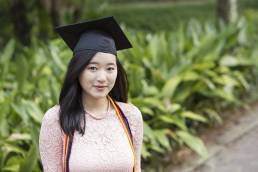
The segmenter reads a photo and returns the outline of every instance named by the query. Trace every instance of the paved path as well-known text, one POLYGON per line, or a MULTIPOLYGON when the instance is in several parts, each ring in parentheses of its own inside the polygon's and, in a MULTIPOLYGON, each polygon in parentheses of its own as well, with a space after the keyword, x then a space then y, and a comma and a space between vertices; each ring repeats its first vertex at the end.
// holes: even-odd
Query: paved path
POLYGON ((258 172, 258 102, 248 111, 243 111, 236 115, 237 120, 229 120, 234 121, 227 126, 222 127, 221 131, 220 131, 215 134, 211 134, 214 139, 209 142, 205 144, 209 152, 209 157, 206 159, 202 159, 195 155, 190 156, 182 166, 176 167, 167 168, 170 169, 165 172, 258 172))
POLYGON ((256 128, 252 128, 252 130, 234 142, 228 145, 219 153, 204 164, 194 170, 194 172, 258 172, 258 126, 254 127, 256 128))

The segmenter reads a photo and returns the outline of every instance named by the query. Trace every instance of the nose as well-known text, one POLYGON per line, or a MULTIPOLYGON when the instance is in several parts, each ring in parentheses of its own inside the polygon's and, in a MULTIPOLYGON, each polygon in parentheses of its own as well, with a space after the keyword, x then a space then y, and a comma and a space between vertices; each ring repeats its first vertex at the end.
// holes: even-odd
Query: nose
POLYGON ((106 77, 106 72, 104 70, 100 70, 97 75, 97 81, 101 83, 104 83, 105 82, 107 78, 106 77))

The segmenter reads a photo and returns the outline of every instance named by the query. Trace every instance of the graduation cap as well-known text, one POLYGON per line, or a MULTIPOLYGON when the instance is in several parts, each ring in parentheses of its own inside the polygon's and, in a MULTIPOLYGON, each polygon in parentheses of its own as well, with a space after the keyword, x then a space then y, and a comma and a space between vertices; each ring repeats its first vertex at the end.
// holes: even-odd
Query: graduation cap
POLYGON ((56 30, 73 52, 75 56, 84 52, 91 51, 110 53, 116 55, 116 51, 124 49, 132 48, 131 44, 117 22, 112 15, 111 17, 107 17, 78 23, 57 27, 56 30))

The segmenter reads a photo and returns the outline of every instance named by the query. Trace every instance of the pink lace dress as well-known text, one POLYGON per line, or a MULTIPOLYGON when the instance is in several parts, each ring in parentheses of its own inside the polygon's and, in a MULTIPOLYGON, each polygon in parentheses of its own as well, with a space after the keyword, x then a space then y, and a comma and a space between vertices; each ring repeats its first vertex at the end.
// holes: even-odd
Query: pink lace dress
MULTIPOLYGON (((74 132, 74 138, 69 162, 70 172, 133 172, 133 154, 128 139, 120 122, 114 110, 108 111, 104 118, 100 119, 95 118, 86 113, 86 124, 85 133, 82 137, 78 132, 74 132)), ((41 161, 43 166, 44 172, 63 172, 63 158, 65 142, 65 135, 62 131, 59 124, 58 119, 59 106, 57 105, 47 111, 43 118, 40 132, 39 145, 41 161)), ((124 113, 129 123, 133 137, 133 144, 136 156, 136 171, 141 172, 141 150, 143 138, 143 121, 141 113, 138 108, 131 104, 117 102, 124 113)))

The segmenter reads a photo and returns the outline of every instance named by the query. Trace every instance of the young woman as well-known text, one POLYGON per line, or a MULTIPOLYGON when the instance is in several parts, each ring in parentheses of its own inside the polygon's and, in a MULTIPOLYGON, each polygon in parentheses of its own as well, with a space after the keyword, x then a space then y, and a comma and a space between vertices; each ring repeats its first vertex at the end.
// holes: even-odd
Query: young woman
POLYGON ((132 46, 113 17, 108 17, 99 19, 60 27, 58 27, 57 31, 72 50, 74 55, 69 64, 62 87, 59 99, 59 104, 49 109, 45 114, 42 121, 39 142, 40 154, 44 172, 141 172, 141 149, 143 138, 143 121, 141 113, 138 108, 131 104, 127 103, 127 95, 128 87, 126 74, 122 66, 117 58, 117 51, 133 47, 132 46))

